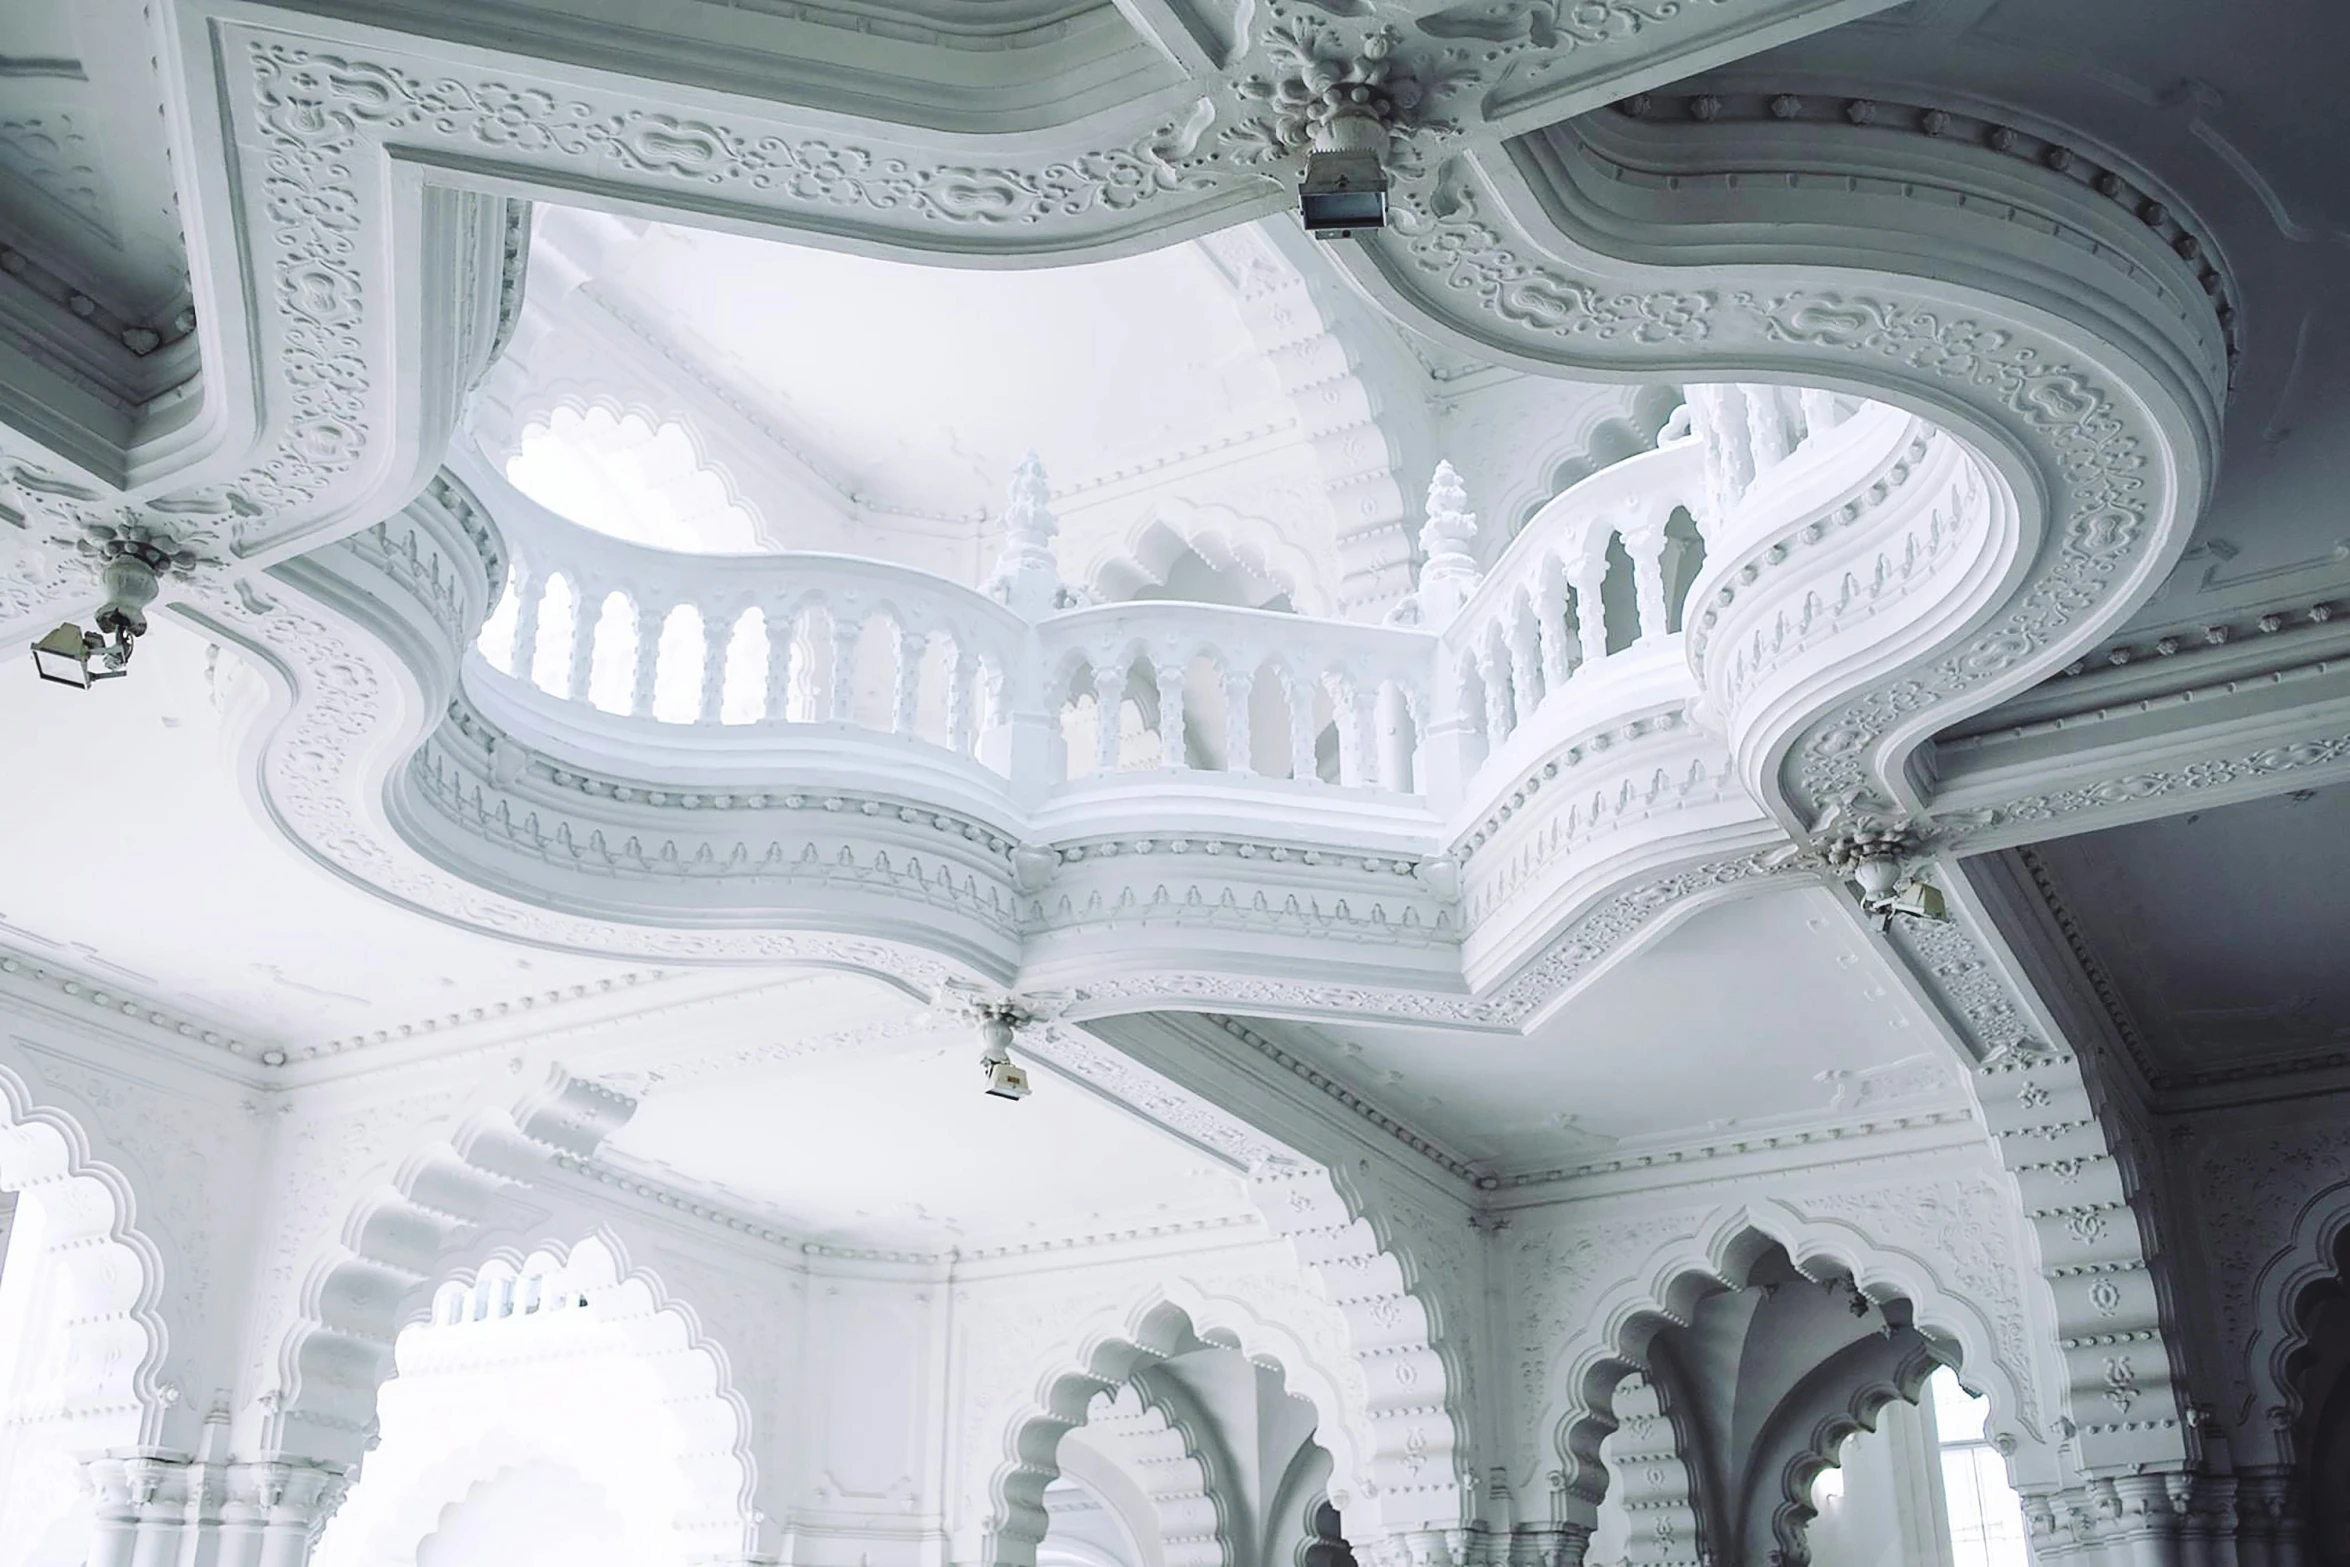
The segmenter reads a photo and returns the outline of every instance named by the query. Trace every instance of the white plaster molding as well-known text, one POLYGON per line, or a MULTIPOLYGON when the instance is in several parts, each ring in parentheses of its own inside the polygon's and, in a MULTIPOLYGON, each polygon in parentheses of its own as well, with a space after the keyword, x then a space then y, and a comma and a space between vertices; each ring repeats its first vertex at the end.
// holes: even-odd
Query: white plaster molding
MULTIPOLYGON (((588 1304, 567 1306, 612 1331, 619 1352, 641 1362, 658 1396, 624 1416, 642 1423, 673 1426, 678 1473, 691 1485, 692 1510, 675 1524, 697 1554, 722 1559, 757 1552, 759 1531, 752 1519, 758 1462, 751 1432, 753 1411, 732 1380, 727 1349, 708 1336, 692 1301, 680 1299, 660 1269, 638 1264, 621 1237, 607 1228, 569 1244, 550 1240, 525 1253, 508 1247, 472 1266, 453 1267, 443 1276, 462 1288, 481 1288, 533 1277, 588 1304)), ((370 1507, 365 1465, 350 1478, 357 1498, 343 1513, 340 1529, 364 1533, 352 1559, 369 1550, 389 1559, 412 1553, 439 1521, 444 1504, 458 1500, 466 1486, 494 1469, 501 1456, 491 1437, 445 1456, 415 1485, 382 1507, 370 1507)), ((432 1369, 483 1362, 467 1355, 466 1324, 440 1327, 427 1348, 432 1369)), ((502 1297, 513 1314, 523 1312, 510 1293, 502 1297)))
POLYGON ((1981 1116, 2031 1238, 2029 1261, 2044 1281, 2056 1354, 2051 1375, 2061 1372, 2063 1435, 2079 1468, 2092 1473, 2184 1465, 2189 1455, 2184 1408, 2143 1230, 2144 1193, 2133 1203, 2119 1160, 2127 1133, 2120 1107, 2100 1103, 2100 1091, 1989 916, 2014 891, 1964 873, 1946 859, 1935 875, 1954 917, 1938 924, 1904 921, 1889 943, 1922 995, 1939 1008, 1963 1049, 1976 1058, 1972 1079, 1981 1116))
MULTIPOLYGON (((87 1450, 140 1448, 157 1442, 181 1390, 165 1377, 171 1338, 164 1309, 167 1281, 164 1255, 138 1224, 136 1191, 122 1170, 94 1155, 77 1117, 42 1103, 11 1061, 21 1061, 21 1045, 8 1040, 0 1067, 0 1190, 38 1192, 48 1216, 49 1260, 61 1268, 75 1313, 65 1332, 67 1364, 50 1369, 51 1402, 14 1411, 13 1419, 34 1426, 51 1425, 73 1446, 87 1450)), ((183 1276, 168 1283, 183 1291, 193 1282, 183 1276)), ((180 1246, 202 1244, 195 1236, 180 1237, 180 1246)))
POLYGON ((2206 1413, 2227 1433, 2231 1460, 2242 1469, 2284 1466, 2304 1457, 2294 1445, 2294 1424, 2305 1412, 2292 1360, 2309 1342, 2304 1312, 2309 1292, 2338 1278, 2344 1235, 2350 1233, 2350 1133, 2324 1111, 2337 1100, 2321 1097, 2312 1106, 2319 1114, 2280 1124, 2269 1118, 2255 1126, 2233 1117, 2180 1128, 2179 1164, 2191 1187, 2205 1265, 2191 1273, 2212 1306, 2220 1402, 2206 1413))
POLYGON ((552 1068, 543 1085, 469 1112, 467 1089, 445 1080, 419 1094, 346 1108, 295 1109, 282 1134, 285 1194, 268 1227, 273 1251, 247 1335, 256 1363, 250 1405, 238 1414, 258 1451, 290 1453, 347 1468, 359 1461, 373 1427, 374 1392, 387 1373, 395 1329, 439 1272, 441 1259, 501 1219, 508 1195, 557 1152, 590 1152, 634 1107, 625 1097, 552 1068))
POLYGON ((1564 1466, 1564 1492, 1593 1504, 1605 1483, 1597 1448, 1610 1423, 1605 1400, 1615 1375, 1637 1364, 1641 1340, 1660 1323, 1682 1321, 1696 1297, 1742 1284, 1754 1255, 1776 1243, 1808 1274, 1842 1273, 1873 1299, 1905 1298, 1913 1304, 1920 1330, 1959 1347, 1969 1377, 1991 1397, 1994 1423, 2012 1460, 2049 1442, 2018 1277, 2006 1258, 2012 1240, 2003 1199, 1988 1177, 1961 1175, 1853 1190, 1796 1190, 1665 1216, 1563 1226, 1557 1238, 1574 1249, 1558 1254, 1547 1237, 1519 1242, 1519 1354, 1523 1390, 1540 1415, 1532 1428, 1552 1450, 1528 1460, 1564 1466))

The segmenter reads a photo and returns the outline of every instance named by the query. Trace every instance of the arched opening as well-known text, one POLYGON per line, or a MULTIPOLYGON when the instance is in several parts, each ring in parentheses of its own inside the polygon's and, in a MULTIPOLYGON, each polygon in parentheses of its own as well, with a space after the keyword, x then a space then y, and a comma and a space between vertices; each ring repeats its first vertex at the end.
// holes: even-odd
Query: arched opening
POLYGON ((528 653, 527 676, 530 683, 555 696, 569 697, 574 694, 571 689, 570 651, 575 619, 582 610, 577 593, 565 575, 558 572, 547 581, 540 597, 534 642, 528 653))
POLYGON ((1226 1334, 1196 1332, 1185 1313, 1164 1305, 1149 1315, 1139 1339, 1095 1355, 1094 1370, 1060 1378, 1052 1402, 1072 1412, 1037 1416, 1016 1436, 1022 1468, 1003 1485, 991 1561, 1014 1563, 1030 1550, 1040 1567, 1295 1567, 1317 1543, 1344 1542, 1328 1500, 1334 1459, 1315 1437, 1321 1417, 1314 1403, 1292 1391, 1279 1364, 1245 1354, 1226 1334))
POLYGON ((1632 646, 1640 637, 1638 594, 1635 565, 1621 533, 1610 533, 1606 546, 1604 575, 1600 595, 1607 653, 1612 655, 1632 646))
POLYGON ((1964 1390, 1956 1370, 1966 1349, 1957 1330, 1921 1323, 1919 1306, 1903 1291, 1814 1250, 1796 1255, 1771 1237, 1749 1228, 1718 1240, 1707 1263, 1668 1274, 1645 1307, 1605 1312, 1616 1327, 1611 1351, 1579 1360, 1588 1403, 1561 1433, 1578 1476, 1573 1490, 1597 1503, 1589 1567, 1700 1560, 1865 1567, 1888 1561, 1934 1561, 1966 1567, 2024 1567, 2023 1515, 1992 1434, 1989 1404, 1964 1390))
POLYGON ((517 489, 550 510, 594 531, 652 547, 686 551, 747 552, 764 547, 751 510, 736 501, 724 477, 704 463, 689 430, 675 419, 656 422, 637 412, 619 413, 601 406, 588 408, 556 407, 528 424, 504 464, 505 476, 517 489))
POLYGON ((524 582, 519 562, 510 562, 496 602, 476 636, 475 648, 491 666, 502 674, 515 675, 522 662, 516 642, 520 610, 520 590, 524 582))
POLYGON ((60 1112, 33 1106, 23 1081, 0 1067, 0 1520, 0 1567, 80 1567, 90 1548, 93 1513, 78 1459, 88 1453, 134 1449, 156 1441, 166 1404, 155 1393, 163 1348, 157 1247, 131 1226, 129 1189, 119 1173, 90 1159, 80 1127, 60 1112))
POLYGON ((675 606, 663 622, 658 644, 652 706, 652 714, 658 721, 681 724, 692 723, 699 717, 706 657, 704 631, 701 613, 689 603, 675 606))
POLYGON ((2350 1561, 2350 1223, 2343 1223, 2329 1246, 2331 1268, 2303 1286, 2288 1306, 2292 1345, 2284 1357, 2284 1377, 2292 1413, 2292 1451, 2299 1463, 2298 1486, 2307 1529, 2310 1561, 2329 1564, 2350 1561))
POLYGON ((1675 633, 1683 631, 1687 597, 1705 562, 1704 540, 1687 507, 1675 507, 1667 521, 1660 562, 1668 617, 1668 630, 1675 633))
POLYGON ((489 1561, 584 1567, 677 1567, 742 1551, 748 1482, 740 1411, 724 1393, 720 1369, 681 1310, 664 1302, 650 1277, 627 1271, 614 1245, 593 1237, 572 1247, 493 1258, 470 1277, 442 1284, 426 1317, 401 1330, 394 1347, 395 1375, 378 1391, 379 1442, 313 1558, 322 1567, 423 1567, 489 1561), (583 1513, 597 1520, 593 1531, 572 1526, 583 1513))
POLYGON ((726 724, 754 723, 766 716, 769 646, 764 613, 755 607, 744 610, 736 619, 726 642, 719 721, 726 724))

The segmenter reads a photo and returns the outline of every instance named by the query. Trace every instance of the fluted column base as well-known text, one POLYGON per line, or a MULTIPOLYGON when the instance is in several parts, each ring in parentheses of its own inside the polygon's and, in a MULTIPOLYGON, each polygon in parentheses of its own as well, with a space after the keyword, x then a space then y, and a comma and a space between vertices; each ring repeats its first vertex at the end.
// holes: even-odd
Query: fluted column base
POLYGON ((166 1456, 109 1454, 84 1462, 84 1479, 95 1500, 89 1567, 171 1567, 191 1559, 221 1567, 305 1567, 320 1531, 344 1496, 349 1478, 343 1469, 302 1460, 264 1460, 217 1463, 166 1456))
POLYGON ((2070 1567, 2303 1567, 2302 1528, 2289 1474, 2257 1472, 2239 1475, 2153 1474, 2095 1478, 2062 1490, 2026 1495, 2023 1501, 2033 1561, 2070 1567))

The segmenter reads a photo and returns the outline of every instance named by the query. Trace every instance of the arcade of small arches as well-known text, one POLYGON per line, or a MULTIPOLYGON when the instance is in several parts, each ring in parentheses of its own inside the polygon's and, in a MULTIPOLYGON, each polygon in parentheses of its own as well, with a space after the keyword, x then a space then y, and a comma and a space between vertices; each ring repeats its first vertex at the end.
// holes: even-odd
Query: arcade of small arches
POLYGON ((2291 10, 1819 0, 952 4, 626 5, 34 0, 0 22, 0 632, 39 657, 1 685, 0 1108, 0 1567, 2333 1567, 2350 1561, 2350 903, 2350 371, 2345 142, 2314 137, 2350 21, 2291 10), (1299 224, 1299 179, 1341 154, 1383 170, 1383 221, 1324 239, 1299 224))

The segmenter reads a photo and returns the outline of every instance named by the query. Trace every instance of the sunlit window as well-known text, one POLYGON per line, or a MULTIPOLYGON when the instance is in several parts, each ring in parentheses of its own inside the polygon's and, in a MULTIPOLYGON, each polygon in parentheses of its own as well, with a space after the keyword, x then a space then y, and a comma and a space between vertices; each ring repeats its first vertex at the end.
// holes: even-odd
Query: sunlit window
POLYGON ((525 429, 504 466, 507 479, 524 494, 582 526, 639 544, 684 551, 751 552, 761 547, 758 529, 749 512, 732 498, 723 480, 704 463, 683 426, 673 423, 652 424, 636 413, 618 417, 608 410, 558 408, 525 429))
POLYGON ((1985 1435, 1989 1401, 1966 1393, 1951 1370, 1944 1368, 1933 1373, 1928 1384, 1955 1567, 2029 1567, 2020 1499, 2008 1483, 2003 1459, 1985 1435))
POLYGON ((1841 1505, 1846 1493, 1846 1479, 1843 1465, 1845 1453, 1851 1445, 1851 1438, 1840 1445, 1832 1465, 1821 1470, 1815 1478, 1811 1490, 1811 1505, 1817 1513, 1825 1514, 1841 1505))

